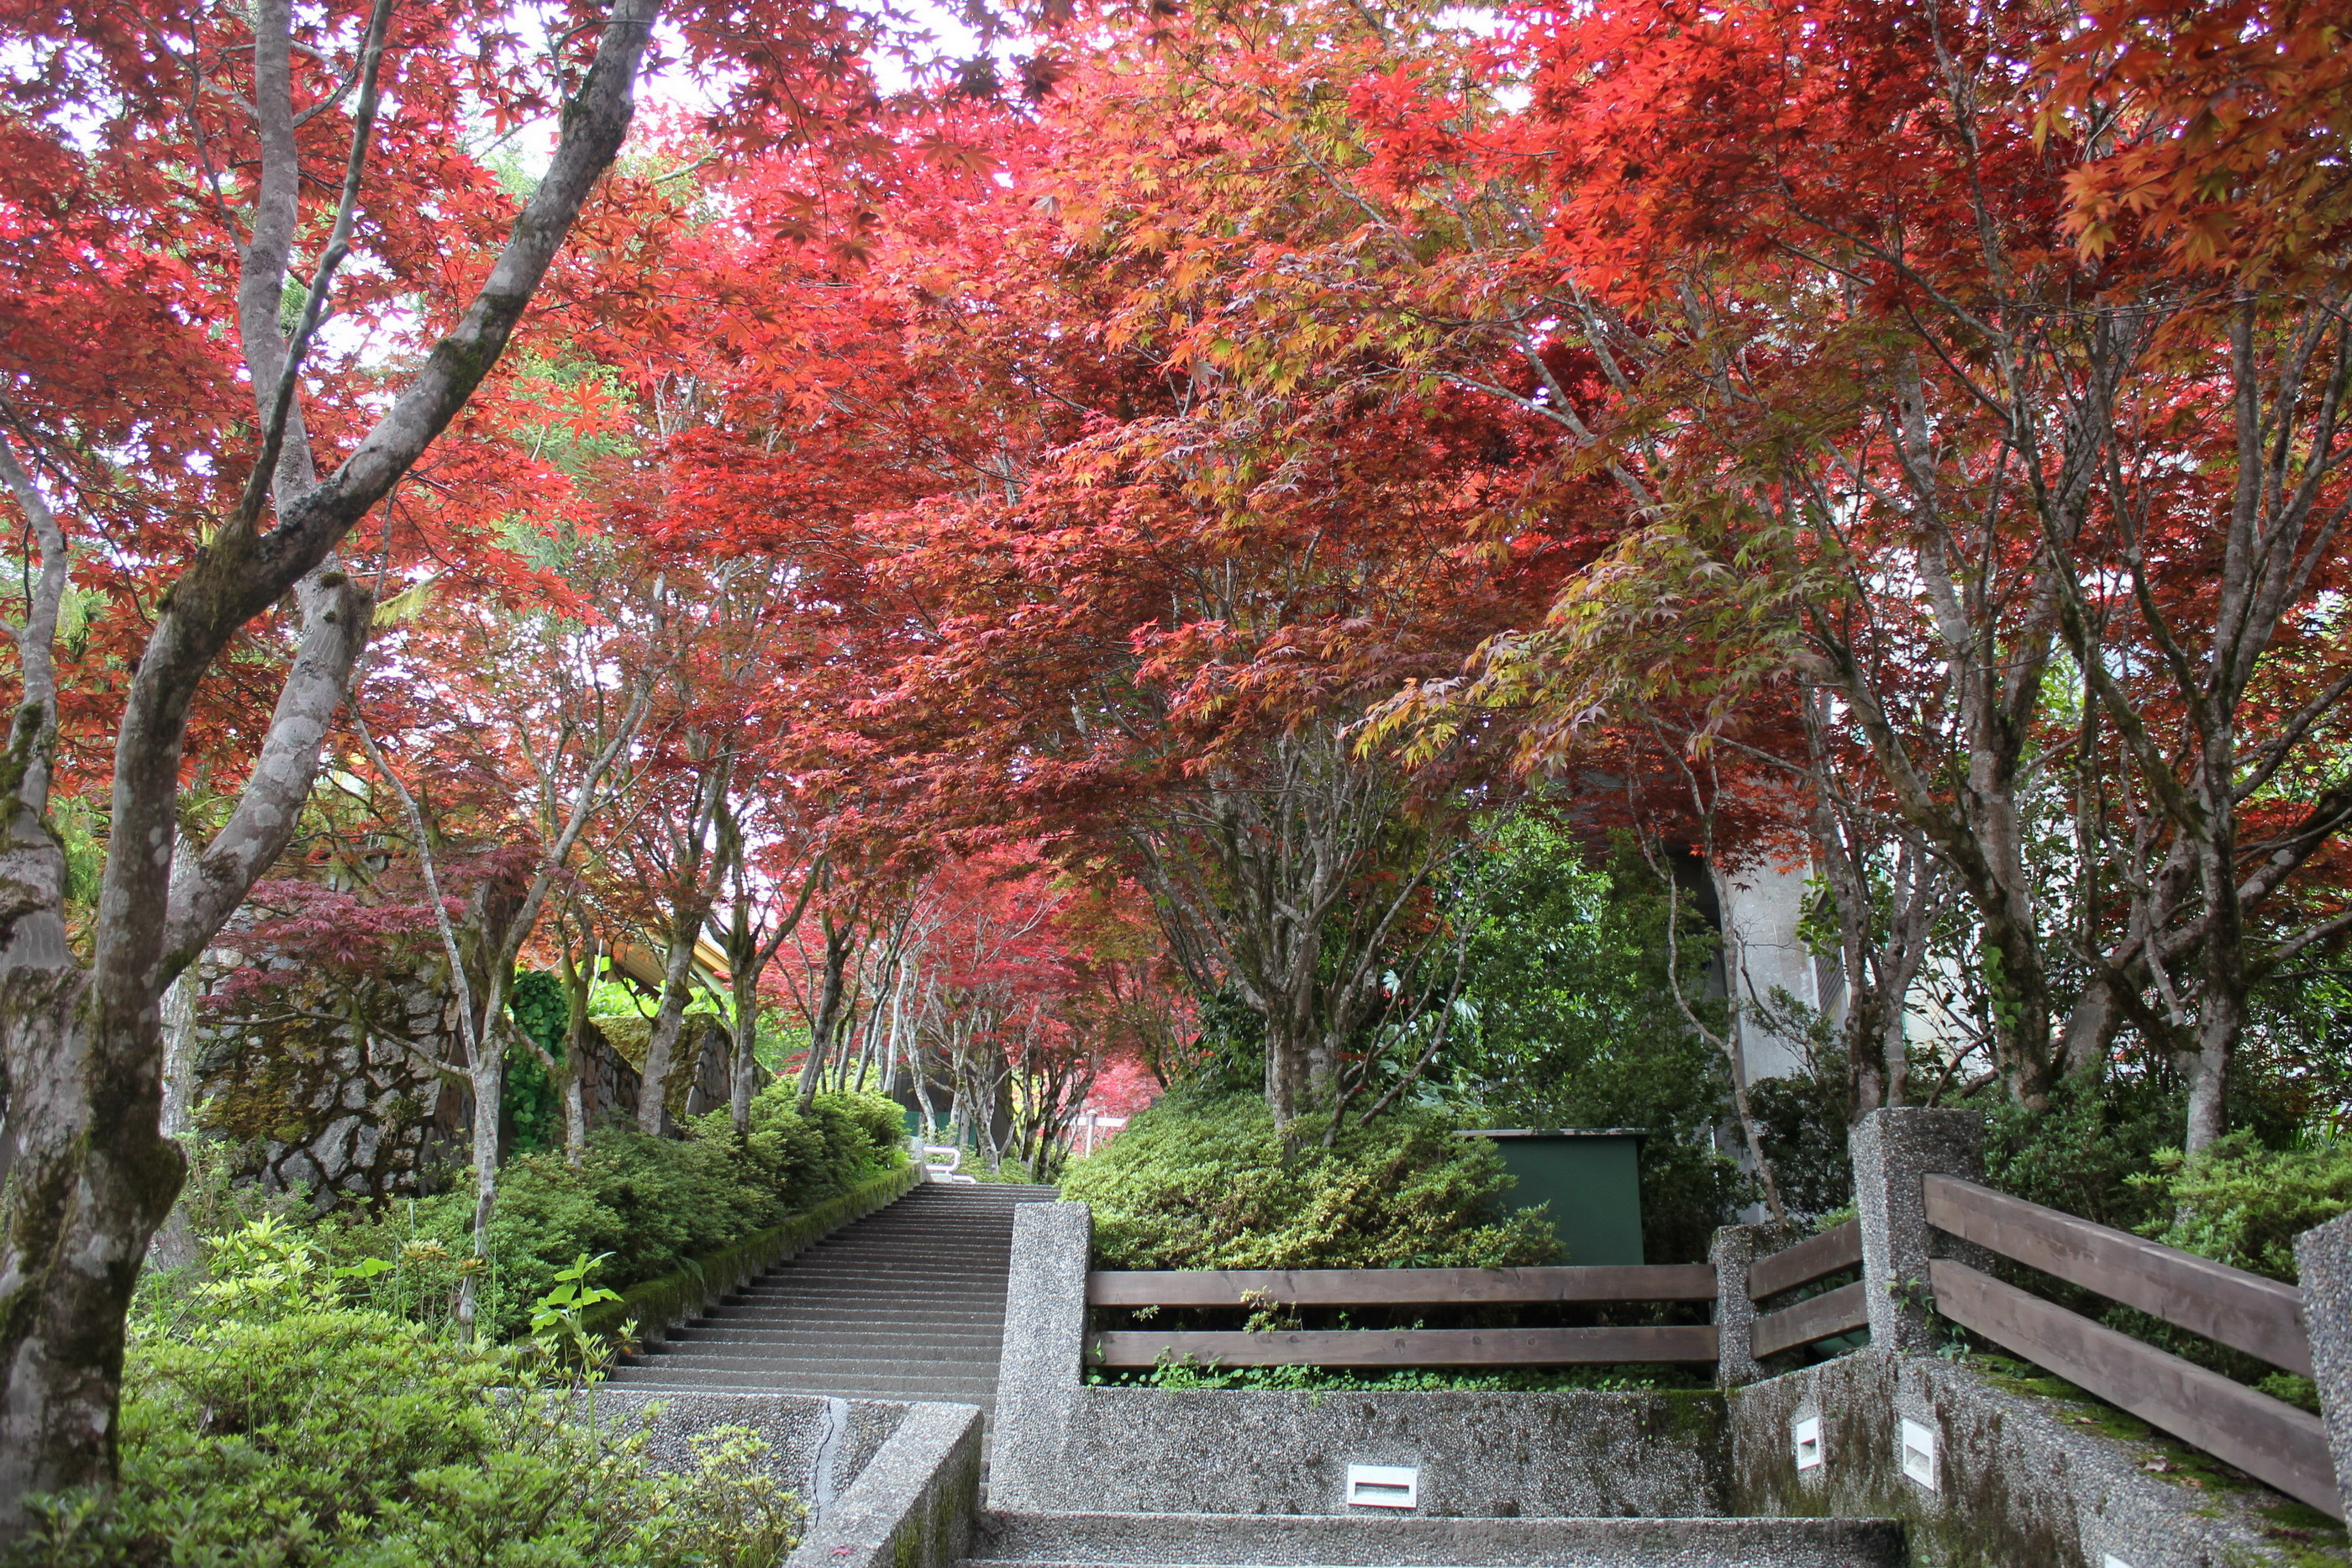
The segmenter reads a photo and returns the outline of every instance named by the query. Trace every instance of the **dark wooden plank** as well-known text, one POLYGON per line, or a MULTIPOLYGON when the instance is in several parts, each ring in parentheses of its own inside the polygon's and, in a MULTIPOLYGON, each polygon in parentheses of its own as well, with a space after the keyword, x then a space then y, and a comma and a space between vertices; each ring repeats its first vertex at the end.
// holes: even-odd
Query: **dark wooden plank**
POLYGON ((1759 1300, 1857 1265, 1862 1258, 1860 1222, 1852 1220, 1790 1247, 1752 1262, 1748 1272, 1748 1288, 1750 1299, 1759 1300))
POLYGON ((1857 1281, 1775 1312, 1757 1317, 1751 1326, 1751 1354, 1760 1358, 1867 1326, 1868 1321, 1867 1298, 1863 1282, 1857 1281))
POLYGON ((1931 1224, 1992 1251, 2303 1375, 2313 1375, 2308 1333, 2302 1319, 2302 1292, 2290 1286, 1955 1178, 1933 1174, 1926 1178, 1927 1216, 1931 1224))
POLYGON ((1112 1331, 1090 1335, 1089 1361, 1106 1366, 1151 1366, 1167 1358, 1227 1365, 1415 1366, 1429 1365, 1518 1365, 1713 1363, 1717 1355, 1716 1329, 1706 1325, 1492 1330, 1340 1331, 1275 1332, 1112 1331))
POLYGON ((1717 1292, 1712 1266, 1698 1265, 1522 1268, 1490 1269, 1338 1269, 1273 1271, 1100 1271, 1088 1275, 1088 1302, 1105 1306, 1351 1305, 1601 1301, 1712 1300, 1717 1292))
POLYGON ((2084 1318, 1950 1259, 1935 1259, 1929 1267, 1938 1312, 2102 1398, 2340 1521, 2345 1512, 2321 1419, 2084 1318))

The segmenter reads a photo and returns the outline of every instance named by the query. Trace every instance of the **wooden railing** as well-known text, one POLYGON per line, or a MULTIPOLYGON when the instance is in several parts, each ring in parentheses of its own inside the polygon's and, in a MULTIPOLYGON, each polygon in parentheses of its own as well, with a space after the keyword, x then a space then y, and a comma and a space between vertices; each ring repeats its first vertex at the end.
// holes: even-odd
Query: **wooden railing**
MULTIPOLYGON (((1938 1258, 1928 1264, 1936 1308, 1943 1316, 2315 1508, 2340 1519, 2345 1515, 2321 1418, 2055 1305, 1958 1261, 1938 1258)), ((2301 1293, 2294 1288, 1947 1175, 1926 1177, 1926 1216, 1930 1225, 1985 1250, 2143 1311, 2293 1373, 2310 1375, 2313 1363, 2301 1293)))
MULTIPOLYGON (((1759 1359, 1853 1331, 1868 1325, 1867 1301, 1864 1283, 1856 1281, 1755 1318, 1750 1328, 1750 1353, 1759 1359)), ((1750 1300, 1759 1302, 1858 1266, 1863 1258, 1860 1222, 1850 1221, 1782 1251, 1754 1261, 1748 1272, 1747 1288, 1750 1300)))
MULTIPOLYGON (((1099 1307, 1238 1308, 1713 1301, 1717 1292, 1715 1270, 1705 1264, 1652 1266, 1266 1271, 1101 1271, 1088 1275, 1087 1302, 1099 1307)), ((1238 1331, 1118 1330, 1088 1334, 1088 1361, 1106 1367, 1141 1367, 1187 1359, 1227 1366, 1305 1365, 1335 1366, 1528 1365, 1712 1363, 1717 1359, 1717 1330, 1711 1325, 1238 1331)))

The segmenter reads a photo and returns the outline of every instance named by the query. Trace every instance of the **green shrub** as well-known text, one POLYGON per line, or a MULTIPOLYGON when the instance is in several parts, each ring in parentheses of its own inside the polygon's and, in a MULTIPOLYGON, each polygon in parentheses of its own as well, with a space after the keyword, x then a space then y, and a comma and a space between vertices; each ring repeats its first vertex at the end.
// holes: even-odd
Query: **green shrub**
MULTIPOLYGON (((489 1264, 478 1283, 477 1321, 496 1337, 511 1338, 525 1327, 530 1304, 552 1286, 557 1272, 581 1255, 610 1255, 598 1282, 618 1290, 671 1274, 692 1259, 736 1244, 903 1162, 898 1109, 879 1096, 820 1094, 806 1115, 795 1110, 793 1085, 780 1082, 754 1100, 749 1133, 738 1139, 724 1110, 697 1120, 681 1138, 658 1138, 627 1127, 599 1129, 576 1166, 561 1152, 518 1155, 504 1165, 491 1222, 489 1264)), ((472 1251, 473 1191, 469 1181, 449 1194, 392 1205, 367 1216, 331 1218, 321 1234, 338 1261, 378 1258, 394 1266, 371 1280, 372 1303, 387 1311, 429 1319, 446 1315, 472 1251)))
MULTIPOLYGON (((1567 826, 1531 811, 1504 826, 1480 872, 1486 903, 1469 952, 1464 1001, 1471 1020, 1434 1074, 1458 1100, 1477 1105, 1484 1127, 1645 1129, 1638 1156, 1644 1253, 1652 1262, 1704 1260, 1714 1231, 1755 1194, 1736 1163, 1715 1152, 1712 1132, 1730 1118, 1730 1082, 1723 1056, 1690 1027, 1674 1001, 1667 969, 1667 901, 1657 878, 1627 843, 1605 864, 1591 859, 1567 826)), ((1721 1003, 1703 1000, 1717 942, 1709 924, 1686 897, 1677 903, 1682 985, 1715 1027, 1727 1021, 1721 1003)), ((1840 1185, 1825 1207, 1845 1200, 1840 1185)))
POLYGON ((2156 1154, 2157 1174, 2138 1178, 2138 1184, 2161 1197, 2169 1214, 2142 1225, 2143 1233, 2173 1247, 2293 1284, 2298 1280, 2293 1237, 2352 1209, 2352 1142, 2330 1140, 2298 1148, 2266 1150, 2249 1131, 2222 1137, 2191 1160, 2168 1148, 2156 1154))
POLYGON ((199 1328, 149 1318, 135 1321, 124 1368, 119 1492, 34 1499, 35 1529, 6 1558, 13 1568, 545 1568, 574 1563, 663 1568, 769 1568, 793 1545, 802 1510, 766 1474, 766 1447, 741 1427, 706 1433, 692 1474, 666 1476, 651 1469, 643 1429, 599 1427, 590 1401, 537 1348, 469 1347, 418 1323, 339 1301, 352 1276, 338 1279, 312 1237, 270 1219, 222 1239, 199 1328))
POLYGON ((1071 1165, 1063 1184, 1064 1196, 1093 1205, 1097 1257, 1108 1267, 1132 1268, 1250 1268, 1508 1266, 1549 1261, 1559 1244, 1540 1211, 1505 1208, 1510 1181, 1500 1158, 1485 1141, 1456 1138, 1457 1121, 1424 1108, 1399 1107, 1367 1128, 1347 1131, 1328 1151, 1315 1141, 1286 1160, 1265 1107, 1255 1095, 1197 1082, 1173 1089, 1098 1153, 1071 1165))
POLYGON ((1985 1161, 1990 1184, 2018 1196, 2116 1228, 2137 1228, 2154 1217, 2163 1200, 2142 1183, 2161 1147, 2178 1138, 2179 1100, 2168 1087, 2148 1078, 2125 1079, 2105 1082, 2075 1076, 2053 1085, 2047 1110, 2032 1111, 2002 1099, 1987 1108, 1985 1161))

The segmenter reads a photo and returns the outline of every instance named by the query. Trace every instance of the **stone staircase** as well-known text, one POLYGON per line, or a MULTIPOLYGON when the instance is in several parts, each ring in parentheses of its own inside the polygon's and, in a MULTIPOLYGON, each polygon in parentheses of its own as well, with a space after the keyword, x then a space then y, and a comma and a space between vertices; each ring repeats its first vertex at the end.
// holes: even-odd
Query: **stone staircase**
POLYGON ((611 1383, 626 1388, 775 1392, 902 1401, 936 1400, 994 1407, 1013 1213, 1021 1204, 1053 1200, 1056 1190, 1047 1186, 927 1183, 769 1271, 612 1372, 611 1383))
POLYGON ((1542 1519, 1025 1512, 981 1514, 966 1568, 1372 1568, 1406 1564, 1471 1568, 1900 1568, 1906 1561, 1900 1526, 1886 1521, 1829 1519, 1542 1519))

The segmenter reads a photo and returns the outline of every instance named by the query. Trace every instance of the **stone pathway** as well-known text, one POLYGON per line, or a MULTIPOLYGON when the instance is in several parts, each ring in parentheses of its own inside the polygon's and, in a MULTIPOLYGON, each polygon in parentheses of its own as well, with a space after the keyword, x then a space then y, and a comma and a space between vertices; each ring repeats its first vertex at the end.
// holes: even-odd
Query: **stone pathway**
POLYGON ((759 1391, 907 1401, 940 1400, 994 1408, 1013 1213, 1019 1205, 1055 1199, 1050 1186, 923 1184, 888 1206, 850 1225, 759 1278, 611 1373, 613 1384, 632 1388, 759 1391))

